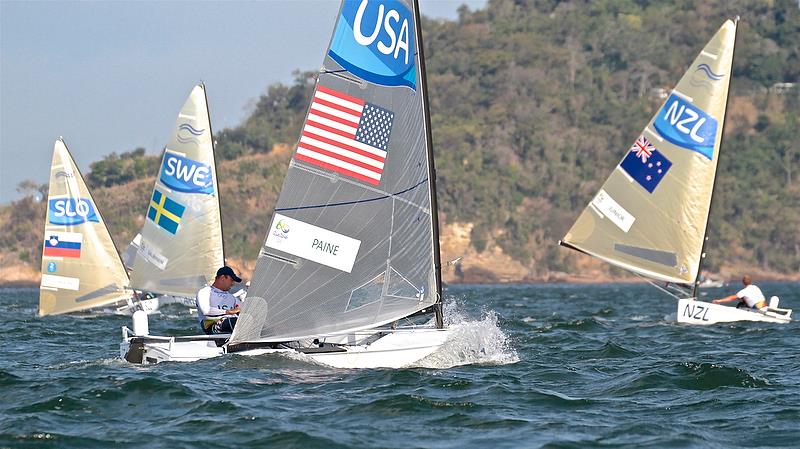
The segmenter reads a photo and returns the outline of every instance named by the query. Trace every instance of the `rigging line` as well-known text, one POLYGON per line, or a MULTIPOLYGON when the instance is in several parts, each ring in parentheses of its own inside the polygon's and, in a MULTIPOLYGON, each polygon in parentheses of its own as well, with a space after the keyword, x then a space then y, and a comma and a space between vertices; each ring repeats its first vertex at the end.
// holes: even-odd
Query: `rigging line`
POLYGON ((635 272, 632 272, 637 276, 647 281, 647 283, 670 296, 676 299, 682 299, 674 291, 679 291, 683 293, 688 293, 688 291, 684 291, 679 288, 675 290, 672 290, 668 288, 663 287, 651 279, 641 275, 635 272))
POLYGON ((362 200, 358 200, 334 203, 318 205, 301 206, 286 208, 276 208, 275 211, 278 212, 300 210, 347 205, 350 205, 364 203, 386 199, 401 195, 415 189, 429 180, 426 178, 413 186, 399 192, 362 200))

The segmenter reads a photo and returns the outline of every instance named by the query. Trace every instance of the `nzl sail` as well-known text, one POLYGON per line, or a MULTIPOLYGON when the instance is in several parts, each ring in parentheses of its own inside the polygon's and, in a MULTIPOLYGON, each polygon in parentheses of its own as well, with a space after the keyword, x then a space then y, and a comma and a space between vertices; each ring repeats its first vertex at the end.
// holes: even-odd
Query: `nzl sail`
POLYGON ((213 278, 216 271, 224 262, 218 184, 216 174, 211 128, 204 84, 199 84, 194 88, 179 113, 171 139, 165 149, 158 177, 147 207, 145 223, 141 231, 141 237, 132 268, 131 283, 134 289, 158 293, 192 297, 213 278))
POLYGON ((714 183, 717 168, 731 75, 737 22, 728 19, 696 58, 663 105, 638 137, 615 169, 560 243, 651 279, 681 284, 696 284, 701 264, 714 183))
POLYGON ((246 303, 231 341, 285 341, 341 333, 384 325, 438 304, 441 292, 437 220, 431 142, 417 5, 409 1, 387 0, 343 1, 295 153, 291 161, 264 244, 260 252, 246 303))
POLYGON ((130 299, 133 292, 127 289, 128 277, 103 219, 82 177, 63 140, 59 138, 55 143, 50 175, 47 215, 44 229, 39 311, 40 316, 79 311, 130 299))

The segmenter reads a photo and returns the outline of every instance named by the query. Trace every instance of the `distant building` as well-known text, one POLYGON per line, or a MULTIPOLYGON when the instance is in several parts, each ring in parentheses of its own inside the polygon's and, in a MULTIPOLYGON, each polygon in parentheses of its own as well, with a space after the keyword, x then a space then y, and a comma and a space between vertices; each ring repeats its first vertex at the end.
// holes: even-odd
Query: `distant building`
POLYGON ((658 87, 656 88, 652 88, 650 91, 650 97, 654 99, 665 99, 669 96, 669 92, 667 89, 658 87))
MULTIPOLYGON (((796 87, 796 83, 790 83, 775 83, 769 88, 769 92, 781 95, 792 92, 796 87)), ((800 0, 798 0, 798 5, 800 8, 800 0)))

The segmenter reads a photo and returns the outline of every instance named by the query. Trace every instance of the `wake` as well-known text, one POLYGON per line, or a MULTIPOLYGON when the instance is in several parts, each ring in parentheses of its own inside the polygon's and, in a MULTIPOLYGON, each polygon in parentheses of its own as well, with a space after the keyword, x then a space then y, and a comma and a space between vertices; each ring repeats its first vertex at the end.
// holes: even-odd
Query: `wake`
POLYGON ((446 326, 450 328, 450 335, 445 343, 434 353, 413 365, 424 368, 443 369, 472 364, 487 365, 503 365, 516 363, 520 360, 516 351, 512 346, 509 338, 501 329, 498 324, 498 315, 493 311, 484 311, 480 319, 470 319, 464 312, 461 305, 452 301, 446 306, 444 319, 446 326))

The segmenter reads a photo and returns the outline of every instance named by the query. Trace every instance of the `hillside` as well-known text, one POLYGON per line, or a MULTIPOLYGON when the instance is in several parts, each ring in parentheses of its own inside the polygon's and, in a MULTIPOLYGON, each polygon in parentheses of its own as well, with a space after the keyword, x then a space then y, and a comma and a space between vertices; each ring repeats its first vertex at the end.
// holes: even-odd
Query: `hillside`
MULTIPOLYGON (((759 277, 800 279, 800 153, 794 143, 800 108, 800 89, 780 84, 800 82, 800 14, 796 1, 702 1, 652 2, 647 0, 561 1, 492 0, 484 11, 460 10, 459 21, 423 21, 441 214, 443 261, 465 256, 460 264, 444 274, 449 282, 516 282, 538 280, 598 280, 623 277, 627 274, 555 245, 662 102, 660 93, 672 87, 702 46, 726 18, 742 15, 729 110, 708 244, 708 269, 730 280, 746 270, 759 277)), ((261 95, 250 116, 239 126, 216 133, 226 252, 241 267, 251 269, 307 108, 314 81, 313 73, 299 72, 293 85, 272 85, 261 95)), ((159 160, 140 151, 111 156, 92 165, 88 180, 119 248, 123 248, 140 226, 159 160)), ((21 273, 20 263, 38 270, 44 205, 34 200, 36 186, 27 185, 31 195, 0 210, 0 255, 5 274, 21 273)))

